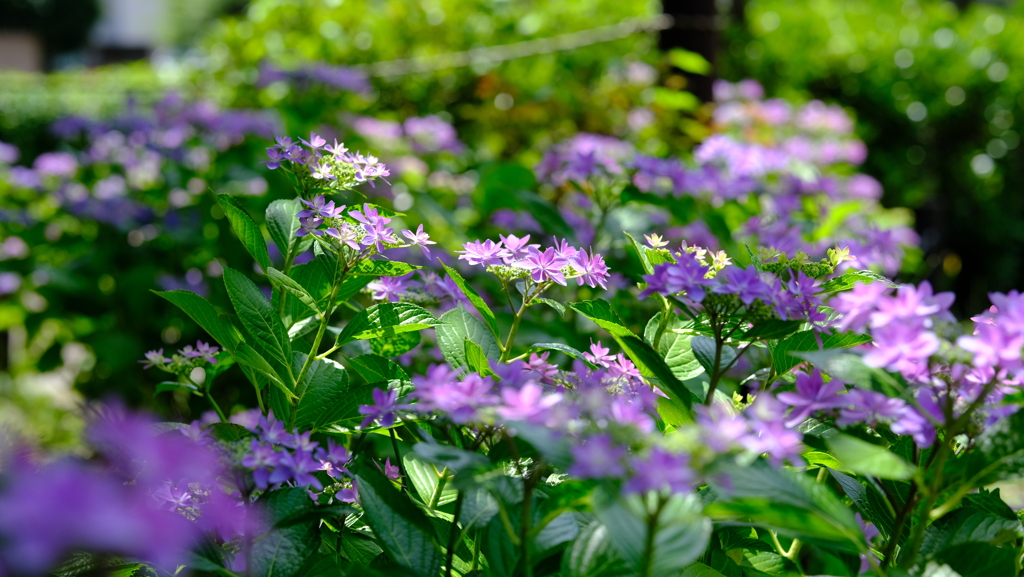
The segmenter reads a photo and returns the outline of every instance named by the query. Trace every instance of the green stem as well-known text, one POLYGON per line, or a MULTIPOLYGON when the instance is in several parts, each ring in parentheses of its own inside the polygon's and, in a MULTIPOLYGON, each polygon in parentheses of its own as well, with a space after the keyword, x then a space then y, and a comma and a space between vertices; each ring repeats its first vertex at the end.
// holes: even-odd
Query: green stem
POLYGON ((539 471, 539 468, 534 468, 534 474, 524 480, 524 499, 521 510, 520 542, 523 571, 524 577, 533 577, 533 571, 532 562, 530 558, 530 549, 531 541, 529 538, 530 524, 532 513, 532 494, 536 481, 535 477, 539 471))
MULTIPOLYGON (((293 248, 296 243, 294 238, 289 241, 284 257, 285 258, 282 272, 287 276, 292 266, 294 258, 293 254, 293 248)), ((287 291, 282 290, 279 292, 280 296, 278 306, 278 316, 283 318, 285 310, 285 305, 288 295, 287 291)))
POLYGON ((473 542, 473 556, 471 568, 471 573, 476 570, 478 566, 478 562, 480 551, 480 533, 478 530, 473 542))
MULTIPOLYGON (((398 446, 396 434, 393 429, 389 429, 389 432, 392 446, 396 459, 397 465, 399 469, 399 473, 403 478, 408 479, 408 478, 405 474, 404 468, 398 446)), ((404 493, 406 489, 405 483, 402 483, 401 489, 404 493)))
POLYGON ((780 556, 786 556, 787 551, 781 544, 779 540, 775 531, 769 530, 768 533, 772 541, 773 545, 776 549, 780 556))
POLYGON ((461 513, 464 497, 464 492, 460 491, 457 497, 453 514, 452 526, 449 533, 447 552, 446 572, 445 573, 446 577, 451 577, 452 573, 453 565, 454 552, 457 545, 457 538, 460 533, 458 523, 461 513))
MULTIPOLYGON (((333 310, 339 289, 348 270, 347 263, 343 265, 343 256, 339 251, 338 258, 338 263, 331 293, 312 346, 298 375, 295 380, 295 392, 297 399, 301 399, 307 387, 304 378, 310 369, 314 360, 328 326, 330 317, 333 310)), ((294 422, 297 411, 297 403, 292 405, 290 422, 294 422)))
POLYGON ((431 496, 428 506, 432 509, 436 509, 439 503, 442 494, 446 486, 448 478, 449 469, 446 466, 439 475, 438 483, 431 496))
POLYGON ((512 346, 514 342, 514 338, 517 332, 523 317, 527 305, 526 297, 524 296, 523 304, 516 313, 509 333, 505 344, 502 348, 502 352, 499 361, 503 363, 506 362, 511 352, 512 346))
POLYGON ((653 566, 654 543, 660 514, 667 501, 663 496, 658 495, 657 505, 654 511, 649 515, 645 540, 641 569, 639 575, 642 577, 651 577, 653 566))
POLYGON ((671 303, 664 297, 662 297, 663 307, 659 324, 652 347, 657 351, 659 348, 660 343, 671 319, 672 309, 671 303))
MULTIPOLYGON (((219 417, 221 422, 229 422, 225 415, 216 402, 211 393, 210 388, 212 379, 208 378, 204 383, 203 390, 206 397, 219 417)), ((199 385, 188 375, 184 377, 194 386, 198 389, 199 385)))

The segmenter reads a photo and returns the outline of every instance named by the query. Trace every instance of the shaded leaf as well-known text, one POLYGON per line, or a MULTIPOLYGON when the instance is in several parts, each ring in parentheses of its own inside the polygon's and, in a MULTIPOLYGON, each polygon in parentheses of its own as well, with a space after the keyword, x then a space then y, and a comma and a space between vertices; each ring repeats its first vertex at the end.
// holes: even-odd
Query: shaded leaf
POLYGON ((439 260, 442 266, 449 276, 480 314, 496 339, 498 336, 498 329, 495 315, 479 294, 471 287, 468 284, 458 271, 446 265, 439 260))
POLYGON ((430 312, 420 306, 409 303, 382 303, 372 306, 359 313, 348 322, 337 337, 337 344, 342 345, 357 340, 376 338, 395 335, 405 332, 416 331, 436 326, 439 322, 430 312))
POLYGON ((492 360, 497 360, 500 356, 501 350, 497 340, 484 323, 475 317, 460 305, 441 316, 440 323, 435 328, 438 344, 445 359, 453 368, 460 369, 468 366, 465 343, 467 339, 477 344, 483 352, 485 357, 492 360))
POLYGON ((220 193, 216 198, 233 229, 247 250, 260 266, 264 272, 270 268, 270 259, 266 243, 258 226, 236 200, 230 194, 220 193))
POLYGON ((384 549, 395 562, 422 576, 436 576, 440 571, 443 561, 441 553, 433 538, 434 530, 427 516, 403 494, 397 490, 387 478, 370 467, 364 467, 356 477, 359 489, 360 501, 365 512, 364 519, 384 546, 384 549))

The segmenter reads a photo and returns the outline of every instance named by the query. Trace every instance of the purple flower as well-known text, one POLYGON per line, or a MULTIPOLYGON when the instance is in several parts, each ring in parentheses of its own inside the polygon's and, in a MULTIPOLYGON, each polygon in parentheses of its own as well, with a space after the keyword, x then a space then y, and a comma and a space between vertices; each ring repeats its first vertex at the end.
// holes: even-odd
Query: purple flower
POLYGON ((829 302, 836 312, 842 315, 836 325, 839 330, 844 331, 852 330, 857 331, 863 330, 876 309, 879 302, 885 294, 889 292, 889 288, 881 283, 875 283, 863 284, 859 283, 854 286, 852 291, 840 293, 829 302))
POLYGON ((949 307, 955 299, 954 293, 948 292, 933 295, 932 287, 928 281, 923 281, 916 290, 912 285, 900 286, 895 296, 890 298, 883 298, 878 301, 877 310, 871 314, 871 325, 876 328, 883 327, 894 322, 907 320, 922 319, 925 327, 931 327, 931 316, 940 317, 944 319, 953 320, 948 311, 949 307))
POLYGON ((315 236, 323 236, 324 232, 318 228, 325 222, 322 218, 311 216, 309 217, 299 217, 300 229, 296 231, 295 236, 298 237, 303 237, 312 234, 315 236))
POLYGON ((760 421, 754 427, 754 434, 744 437, 743 442, 747 449, 755 453, 768 455, 770 461, 776 466, 781 466, 784 461, 796 464, 803 463, 802 455, 803 451, 802 434, 794 430, 788 429, 781 422, 775 421, 768 422, 760 421))
POLYGON ((409 284, 409 278, 410 275, 404 275, 400 277, 381 277, 377 280, 368 284, 367 287, 371 292, 371 297, 375 300, 387 300, 390 302, 399 302, 402 295, 406 294, 409 284))
POLYGON ((384 224, 390 223, 392 219, 384 216, 379 215, 377 208, 369 204, 364 204, 362 211, 356 210, 348 212, 349 216, 366 226, 372 226, 379 223, 384 224))
POLYGON ((335 180, 336 177, 331 170, 331 166, 327 162, 322 163, 316 162, 318 163, 311 163, 309 167, 313 178, 320 180, 335 180))
POLYGON ((569 474, 582 479, 595 478, 608 478, 621 477, 626 473, 622 462, 627 450, 623 447, 614 445, 610 436, 606 434, 600 434, 588 438, 581 444, 572 447, 573 463, 569 470, 569 474))
POLYGON ((697 477, 691 468, 689 456, 685 454, 673 454, 656 446, 646 458, 634 458, 631 463, 633 474, 626 483, 624 488, 627 492, 636 493, 644 493, 650 491, 666 491, 674 493, 683 493, 692 491, 697 477))
POLYGON ((558 372, 558 367, 554 364, 547 362, 551 352, 544 352, 539 355, 536 353, 532 353, 522 369, 525 371, 531 371, 537 373, 541 379, 550 384, 558 372))
POLYGON ((482 242, 478 240, 474 242, 465 243, 462 251, 453 251, 457 254, 460 254, 459 259, 466 260, 469 264, 487 266, 501 264, 507 252, 503 247, 501 242, 495 243, 492 240, 488 239, 482 242))
POLYGON ((795 427, 804 421, 813 413, 818 410, 834 408, 839 404, 845 404, 839 394, 847 389, 841 381, 834 379, 825 384, 819 370, 815 369, 813 373, 799 373, 796 377, 795 392, 783 392, 776 395, 777 399, 793 407, 792 411, 784 422, 785 426, 791 428, 795 427))
POLYGON ((298 199, 309 208, 296 213, 299 218, 308 217, 316 217, 324 219, 329 218, 334 218, 340 216, 345 208, 344 205, 335 208, 335 203, 332 201, 325 202, 324 195, 316 195, 311 202, 304 199, 298 199))
POLYGON ((609 354, 610 349, 602 346, 600 342, 594 343, 592 340, 589 352, 583 353, 583 357, 588 361, 595 365, 606 368, 615 360, 615 356, 609 354))
POLYGON ((313 473, 322 469, 322 464, 313 459, 309 453, 299 451, 295 452, 284 452, 269 478, 269 483, 277 484, 292 480, 297 486, 310 486, 320 491, 324 487, 313 473))
POLYGON ((195 349, 190 345, 186 345, 183 349, 179 350, 179 353, 187 358, 202 358, 212 364, 217 364, 217 360, 215 356, 219 350, 219 347, 209 345, 209 344, 198 340, 195 349))
MULTIPOLYGON (((493 381, 489 378, 485 378, 475 373, 471 373, 461 381, 445 381, 441 379, 422 380, 418 383, 414 381, 418 388, 413 394, 420 402, 408 408, 421 412, 440 411, 447 414, 455 423, 464 424, 475 418, 478 410, 494 404, 498 400, 493 394, 493 381)), ((435 377, 441 377, 442 373, 435 371, 435 377)))
POLYGON ((243 457, 241 464, 245 467, 254 469, 253 474, 256 485, 259 489, 264 490, 268 487, 271 470, 276 467, 280 460, 281 454, 276 451, 272 445, 268 444, 265 445, 252 438, 250 448, 250 452, 243 457))
POLYGON ((375 389, 372 393, 374 404, 360 406, 358 410, 360 414, 365 415, 364 419, 360 425, 360 428, 365 429, 376 419, 380 420, 379 426, 383 428, 391 427, 394 423, 396 418, 395 411, 397 404, 398 390, 392 390, 384 391, 380 389, 375 389))
POLYGON ((539 244, 528 245, 530 234, 520 238, 510 234, 509 236, 498 235, 505 250, 503 258, 504 264, 511 265, 527 257, 530 248, 540 248, 539 244))
POLYGON ((311 431, 304 431, 306 432, 293 434, 290 438, 286 438, 282 445, 300 452, 311 453, 318 447, 319 443, 311 440, 311 431))
POLYGON ((48 152, 38 156, 33 163, 33 169, 40 175, 45 176, 50 175, 62 177, 70 177, 74 175, 78 169, 79 164, 74 155, 64 152, 48 152))
POLYGON ((705 287, 712 287, 718 284, 715 280, 705 278, 708 268, 700 264, 694 255, 687 253, 678 254, 676 263, 663 263, 655 266, 654 274, 644 276, 643 280, 648 284, 648 288, 641 293, 640 298, 645 298, 655 293, 670 295, 685 292, 687 297, 696 302, 701 302, 706 296, 705 287))
POLYGON ((564 286, 568 284, 561 269, 568 265, 568 258, 558 256, 554 248, 549 247, 542 253, 535 248, 530 247, 528 256, 523 260, 517 263, 517 266, 529 270, 534 281, 538 283, 552 281, 564 286))
POLYGON ((276 147, 270 147, 266 149, 268 158, 269 159, 261 163, 266 164, 269 169, 273 170, 279 168, 282 161, 286 159, 285 155, 276 147))
POLYGON ((607 281, 609 277, 609 269, 603 258, 600 254, 595 254, 591 247, 589 255, 586 251, 579 251, 575 257, 569 261, 573 267, 580 276, 576 277, 579 286, 586 284, 593 288, 599 286, 603 289, 607 289, 607 281))
POLYGON ((544 394, 543 388, 539 385, 532 383, 527 383, 520 390, 509 387, 502 389, 501 393, 503 404, 497 408, 497 412, 500 417, 509 421, 528 421, 533 419, 550 407, 561 400, 562 395, 557 393, 544 394))
POLYGON ((327 144, 326 140, 321 137, 311 131, 309 141, 303 139, 299 139, 302 143, 314 150, 318 150, 322 148, 327 144))
POLYGON ((574 259, 580 251, 576 248, 570 245, 566 239, 558 240, 556 236, 554 239, 554 249, 556 256, 566 259, 574 259))
POLYGON ((768 286, 761 279, 757 271, 753 268, 745 269, 733 266, 727 268, 721 273, 725 280, 722 284, 713 288, 713 292, 721 294, 736 294, 741 301, 748 306, 758 299, 765 299, 768 292, 768 286))
POLYGON ((932 332, 925 329, 923 321, 905 320, 900 322, 890 324, 872 331, 872 347, 864 357, 864 361, 868 366, 884 368, 905 373, 916 373, 920 365, 939 350, 940 344, 938 337, 932 332))
POLYGON ((431 240, 429 234, 423 231, 423 226, 421 223, 415 232, 408 230, 403 230, 402 233, 406 238, 408 238, 411 244, 420 246, 427 257, 430 258, 430 252, 426 245, 432 245, 437 243, 431 240))
POLYGON ((879 421, 888 421, 899 418, 903 413, 907 403, 899 399, 891 398, 881 393, 859 389, 853 389, 845 395, 843 406, 836 423, 841 426, 846 426, 856 423, 864 423, 870 426, 876 426, 879 421))
POLYGON ((145 360, 139 361, 139 362, 144 364, 144 368, 148 368, 156 366, 161 366, 172 361, 172 359, 166 358, 163 355, 163 349, 162 349, 148 351, 145 355, 145 360))
POLYGON ((377 220, 372 224, 367 224, 363 226, 366 234, 362 240, 362 244, 368 246, 375 245, 378 253, 383 253, 386 248, 383 243, 389 243, 391 244, 398 243, 398 239, 394 236, 392 228, 384 226, 384 222, 377 220))

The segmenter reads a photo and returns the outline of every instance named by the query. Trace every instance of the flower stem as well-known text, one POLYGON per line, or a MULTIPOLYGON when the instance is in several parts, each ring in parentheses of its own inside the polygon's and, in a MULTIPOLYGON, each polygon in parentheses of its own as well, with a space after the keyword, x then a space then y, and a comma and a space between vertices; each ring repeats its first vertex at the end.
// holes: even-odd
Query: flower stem
POLYGON ((454 552, 457 545, 457 537, 460 533, 458 524, 461 513, 464 497, 464 491, 459 491, 456 501, 453 514, 452 525, 450 529, 447 550, 447 559, 445 573, 445 577, 451 577, 452 573, 453 565, 454 552))
MULTIPOLYGON (((404 468, 398 446, 396 434, 393 429, 389 429, 389 433, 393 450, 396 458, 397 465, 399 469, 399 473, 403 478, 408 479, 408 478, 405 474, 404 468)), ((401 483, 401 491, 406 491, 405 483, 401 483)))
POLYGON ((642 577, 649 577, 652 575, 653 565, 654 543, 660 514, 667 501, 663 496, 659 494, 657 504, 655 510, 649 515, 648 520, 641 569, 639 575, 642 577))
POLYGON ((449 469, 446 466, 439 475, 438 483, 431 496, 428 506, 432 509, 436 509, 446 486, 448 478, 449 469))
MULTIPOLYGON (((333 310, 339 289, 349 268, 342 255, 339 251, 338 262, 334 282, 327 306, 324 311, 313 345, 298 375, 295 380, 295 394, 297 399, 301 399, 307 386, 304 379, 317 355, 322 340, 328 326, 330 317, 333 310)), ((297 411, 297 400, 291 409, 291 422, 294 422, 297 411)))
POLYGON ((523 303, 516 313, 509 333, 505 344, 502 348, 502 352, 499 361, 503 363, 507 361, 511 352, 512 346, 514 342, 514 338, 518 330, 526 309, 527 303, 525 295, 524 297, 523 303))

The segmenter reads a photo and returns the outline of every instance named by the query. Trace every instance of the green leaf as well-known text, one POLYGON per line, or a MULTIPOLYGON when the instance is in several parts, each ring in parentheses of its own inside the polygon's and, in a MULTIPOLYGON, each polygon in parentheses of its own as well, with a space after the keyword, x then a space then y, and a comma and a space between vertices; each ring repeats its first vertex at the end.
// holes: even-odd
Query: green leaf
POLYGON ((895 512, 891 504, 882 492, 873 485, 866 486, 852 476, 830 469, 830 473, 858 509, 865 521, 870 521, 877 527, 884 538, 888 539, 895 529, 895 512))
MULTIPOLYGON (((439 483, 439 469, 428 460, 412 451, 402 456, 403 468, 410 482, 423 503, 429 503, 439 483)), ((454 486, 448 483, 442 491, 438 504, 443 505, 454 502, 457 498, 458 492, 454 486)), ((421 446, 418 442, 415 447, 421 446)))
POLYGON ((1017 516, 1007 503, 1002 500, 999 487, 993 490, 982 488, 976 493, 969 494, 965 496, 965 506, 984 511, 998 517, 1013 520, 1018 520, 1017 516))
POLYGON ((566 310, 565 306, 561 303, 557 301, 550 299, 539 297, 534 297, 532 300, 536 302, 539 302, 547 305, 559 313, 560 316, 564 316, 566 310))
POLYGON ((625 236, 627 237, 636 253, 646 275, 654 274, 653 266, 647 254, 646 248, 635 240, 631 234, 624 232, 625 236))
POLYGON ((165 392, 172 392, 184 389, 195 394, 201 394, 199 388, 189 383, 185 383, 173 381, 164 381, 156 385, 155 392, 157 394, 165 392))
POLYGON ((232 353, 238 362, 266 378, 274 385, 284 393, 287 398, 292 399, 297 398, 294 393, 283 381, 276 371, 267 361, 263 356, 252 347, 245 343, 239 343, 232 353))
POLYGON ((282 254, 286 254, 290 246, 296 239, 296 233, 300 227, 300 223, 296 215, 301 208, 297 198, 283 200, 275 200, 266 208, 265 219, 267 228, 271 238, 282 254))
POLYGON ((349 363, 351 364, 354 371, 362 377, 369 383, 374 383, 393 380, 409 380, 409 375, 397 364, 385 358, 372 354, 362 355, 349 359, 349 363))
POLYGON ((423 267, 395 261, 362 259, 349 271, 349 274, 377 277, 396 277, 403 276, 413 271, 422 269, 423 267))
POLYGON ((380 337, 368 340, 373 354, 388 358, 402 355, 410 351, 420 344, 422 340, 421 332, 415 331, 380 337))
POLYGON ((867 546, 852 511, 825 485, 819 484, 806 475, 787 470, 774 468, 764 460, 759 460, 746 467, 731 463, 722 465, 712 485, 720 499, 705 506, 705 513, 715 520, 752 524, 775 530, 780 533, 812 543, 853 553, 859 552, 867 546))
POLYGON ((945 563, 962 577, 993 577, 999 575, 1015 575, 1017 571, 1016 566, 1017 549, 1013 547, 998 547, 989 543, 970 542, 952 546, 942 551, 935 556, 935 561, 940 564, 945 563))
POLYGON ((303 565, 318 550, 320 541, 316 525, 312 522, 297 524, 286 527, 276 527, 278 523, 299 511, 311 508, 313 504, 304 488, 284 488, 266 493, 257 502, 257 506, 262 507, 266 513, 268 524, 272 528, 269 532, 254 539, 252 545, 252 570, 254 575, 270 577, 290 577, 298 575, 303 565))
POLYGON ((209 426, 206 430, 210 432, 213 437, 219 440, 229 442, 233 442, 250 438, 256 435, 244 427, 233 423, 218 422, 209 426))
POLYGON ((267 275, 273 284, 286 291, 299 299, 299 301, 305 305, 317 315, 323 314, 316 301, 301 284, 294 280, 275 268, 272 267, 267 270, 267 275))
POLYGON ((253 337, 254 341, 251 345, 281 370, 281 376, 290 375, 291 343, 285 328, 269 303, 255 284, 244 275, 236 270, 225 267, 223 275, 228 295, 246 332, 253 337))
MULTIPOLYGON (((819 347, 814 335, 814 331, 809 330, 797 333, 781 341, 772 351, 773 363, 777 374, 781 375, 804 361, 790 354, 795 352, 818 351, 819 347)), ((820 334, 823 350, 843 348, 849 348, 871 341, 869 336, 850 333, 836 333, 832 334, 820 334)))
MULTIPOLYGON (((327 426, 357 414, 357 405, 352 404, 353 397, 349 391, 350 387, 347 373, 342 365, 328 359, 314 359, 305 377, 305 390, 297 405, 295 425, 299 430, 322 430, 327 426)), ((307 358, 306 354, 295 352, 293 366, 297 375, 307 358)))
POLYGON ((402 493, 395 489, 390 480, 370 467, 364 467, 356 477, 362 506, 365 512, 364 519, 378 538, 389 556, 399 564, 424 577, 436 577, 440 571, 443 561, 441 553, 433 538, 434 530, 427 516, 402 493))
POLYGON ((969 543, 986 543, 998 546, 1009 543, 1024 535, 1024 527, 1019 519, 1011 520, 992 515, 986 512, 971 508, 963 508, 953 511, 932 523, 926 530, 919 553, 922 559, 928 559, 940 554, 944 550, 957 545, 969 543))
POLYGON ((743 340, 775 340, 784 338, 796 332, 803 325, 803 321, 790 320, 768 319, 754 324, 751 328, 744 333, 742 337, 743 340))
POLYGON ((844 468, 857 473, 878 478, 905 480, 912 478, 916 470, 914 466, 884 447, 870 443, 849 435, 837 434, 826 437, 826 442, 832 454, 843 464, 844 468))
POLYGON ((647 520, 649 513, 642 496, 615 497, 604 490, 594 492, 594 513, 598 520, 615 533, 612 544, 629 569, 637 572, 645 562, 651 562, 650 575, 659 577, 679 574, 683 568, 691 564, 704 552, 711 534, 711 524, 709 520, 699 515, 699 499, 694 496, 672 495, 661 509, 656 521, 648 550, 649 528, 647 520))
POLYGON ((442 262, 438 260, 448 275, 473 305, 480 314, 496 339, 498 336, 498 329, 496 319, 494 314, 486 303, 478 293, 471 287, 468 284, 458 271, 446 265, 442 262))
POLYGON ((602 299, 594 299, 594 300, 572 303, 568 303, 568 306, 594 322, 614 337, 618 337, 633 336, 633 332, 624 326, 623 322, 614 311, 609 303, 602 299))
POLYGON ((229 324, 220 319, 219 315, 212 305, 203 297, 191 292, 182 290, 152 292, 169 301, 181 309, 226 350, 231 351, 242 339, 236 330, 229 324))
POLYGON ((668 53, 669 62, 674 66, 685 72, 703 75, 707 75, 712 69, 712 64, 699 53, 693 52, 680 48, 673 48, 668 53))
POLYGON ((575 512, 566 511, 556 517, 545 525, 532 541, 531 548, 536 558, 543 558, 550 552, 576 538, 580 531, 575 512))
POLYGON ((845 273, 824 283, 819 289, 819 294, 838 292, 850 290, 858 283, 862 283, 869 284, 873 282, 879 282, 884 284, 890 288, 896 288, 898 285, 886 277, 869 270, 860 270, 845 273))
MULTIPOLYGON (((691 343, 692 336, 671 331, 683 328, 689 324, 681 319, 676 314, 669 320, 656 351, 664 358, 665 362, 678 380, 683 381, 694 378, 703 373, 704 369, 694 354, 691 343)), ((653 346, 663 313, 659 312, 649 322, 644 332, 644 338, 647 343, 653 346)))
POLYGON ((986 486, 1001 480, 1015 480, 1024 478, 1024 411, 1020 411, 999 420, 994 425, 986 427, 978 437, 973 447, 964 455, 955 459, 951 459, 946 468, 949 480, 966 478, 965 484, 970 489, 986 486))
POLYGON ((680 381, 662 357, 648 344, 635 335, 620 337, 616 339, 629 357, 636 365, 640 373, 646 377, 653 377, 657 379, 656 386, 676 400, 681 402, 689 409, 694 399, 692 392, 680 381))
MULTIPOLYGON (((702 336, 693 336, 690 342, 693 354, 696 359, 709 375, 713 374, 715 370, 716 343, 713 338, 702 336)), ((719 360, 719 370, 723 369, 736 358, 737 354, 736 350, 731 346, 723 344, 719 360)))
POLYGON ((563 353, 572 358, 581 360, 593 369, 597 366, 586 360, 583 352, 568 345, 560 343, 538 343, 529 348, 526 354, 531 354, 543 351, 555 351, 563 353))
POLYGON ((440 322, 428 311, 416 304, 401 303, 383 303, 372 306, 360 312, 347 323, 338 336, 336 344, 341 345, 354 341, 390 336, 406 332, 417 331, 435 326, 440 322))
POLYGON ((483 323, 460 305, 441 316, 440 323, 435 328, 439 347, 445 359, 453 368, 460 369, 468 366, 465 343, 466 338, 479 345, 486 358, 496 361, 500 356, 501 350, 496 338, 483 323))
POLYGON ((477 344, 468 338, 465 338, 465 356, 468 369, 486 377, 495 375, 485 354, 481 346, 477 344))
POLYGON ((235 199, 229 194, 222 193, 217 195, 217 200, 225 214, 232 227, 247 250, 261 267, 264 272, 270 268, 270 260, 266 243, 258 226, 235 199))
POLYGON ((684 570, 680 576, 681 577, 725 577, 723 574, 700 562, 695 562, 684 570))
POLYGON ((579 534, 567 552, 562 558, 562 574, 566 577, 608 577, 625 575, 627 571, 624 563, 612 545, 608 528, 599 521, 592 521, 579 534))
POLYGON ((696 96, 689 92, 661 87, 653 87, 654 101, 657 105, 670 110, 693 111, 700 107, 700 101, 696 96))

